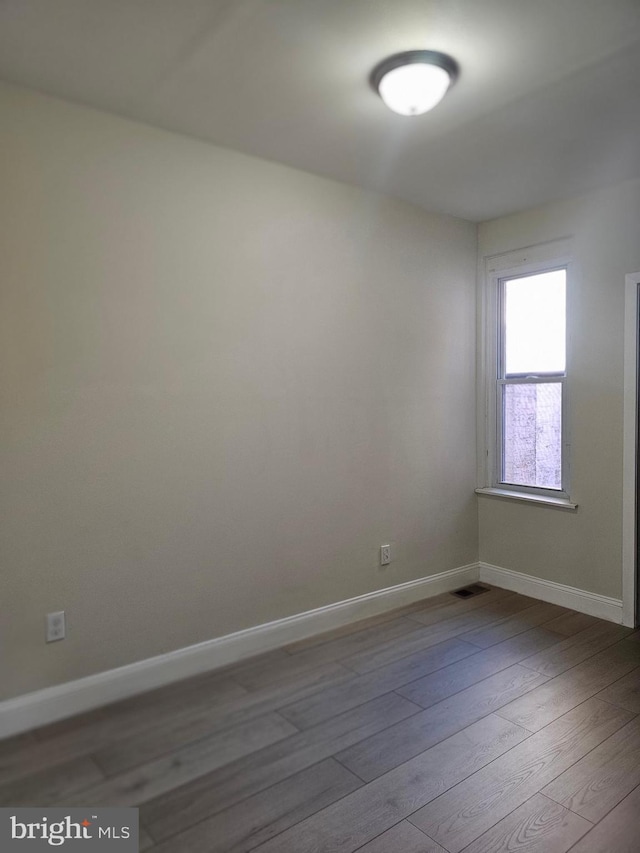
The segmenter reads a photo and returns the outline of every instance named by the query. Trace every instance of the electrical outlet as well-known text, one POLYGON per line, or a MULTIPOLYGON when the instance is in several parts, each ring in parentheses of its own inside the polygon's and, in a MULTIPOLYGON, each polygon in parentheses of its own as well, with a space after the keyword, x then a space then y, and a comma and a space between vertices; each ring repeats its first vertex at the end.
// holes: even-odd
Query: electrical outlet
POLYGON ((391 561, 391 545, 382 545, 380 549, 380 565, 383 566, 389 565, 391 561))
POLYGON ((60 611, 47 614, 46 622, 47 626, 46 635, 46 642, 49 643, 65 639, 66 635, 66 628, 65 611, 60 611))

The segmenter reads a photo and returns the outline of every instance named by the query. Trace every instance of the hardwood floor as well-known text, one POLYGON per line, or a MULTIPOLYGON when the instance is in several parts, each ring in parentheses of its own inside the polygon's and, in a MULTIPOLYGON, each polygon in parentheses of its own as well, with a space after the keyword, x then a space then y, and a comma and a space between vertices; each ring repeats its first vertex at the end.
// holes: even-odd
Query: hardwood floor
POLYGON ((640 839, 640 633, 496 588, 464 601, 446 594, 138 697, 0 743, 0 806, 139 806, 141 850, 159 853, 425 853, 638 853, 640 839))

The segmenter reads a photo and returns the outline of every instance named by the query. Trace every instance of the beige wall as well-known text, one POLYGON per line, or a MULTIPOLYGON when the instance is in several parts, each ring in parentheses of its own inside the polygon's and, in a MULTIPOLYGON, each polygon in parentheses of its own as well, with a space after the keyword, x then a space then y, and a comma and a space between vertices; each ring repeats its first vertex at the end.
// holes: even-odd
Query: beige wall
POLYGON ((7 697, 116 666, 373 590, 462 565, 477 559, 477 513, 474 493, 475 227, 463 221, 430 215, 406 204, 117 118, 4 86, 0 87, 0 235, 2 419, 2 697, 7 697), (62 608, 68 615, 68 640, 44 645, 44 614, 62 608), (378 547, 389 540, 395 544, 396 560, 384 571, 378 567, 378 547))
POLYGON ((479 252, 481 257, 572 235, 578 271, 569 296, 569 338, 571 426, 571 498, 580 504, 577 513, 485 497, 479 497, 480 557, 485 562, 616 598, 621 598, 622 516, 623 335, 625 274, 640 270, 640 183, 633 182, 569 202, 555 204, 483 224, 479 229, 479 252))

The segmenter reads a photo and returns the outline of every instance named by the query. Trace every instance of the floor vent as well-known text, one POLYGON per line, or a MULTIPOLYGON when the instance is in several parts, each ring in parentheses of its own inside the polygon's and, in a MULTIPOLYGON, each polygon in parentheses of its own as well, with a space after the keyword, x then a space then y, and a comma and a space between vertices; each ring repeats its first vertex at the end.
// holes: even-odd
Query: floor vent
POLYGON ((481 594, 489 591, 489 588, 480 584, 473 584, 452 592, 452 595, 463 599, 481 594))

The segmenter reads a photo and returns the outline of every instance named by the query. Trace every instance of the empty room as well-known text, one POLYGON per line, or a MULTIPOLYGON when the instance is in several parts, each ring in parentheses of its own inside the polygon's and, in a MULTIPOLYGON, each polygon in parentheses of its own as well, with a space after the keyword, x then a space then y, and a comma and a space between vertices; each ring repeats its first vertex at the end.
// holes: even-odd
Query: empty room
POLYGON ((0 355, 2 486, 0 586, 0 849, 186 853, 633 853, 640 851, 640 631, 638 627, 638 441, 640 325, 640 2, 627 0, 0 0, 0 355))

